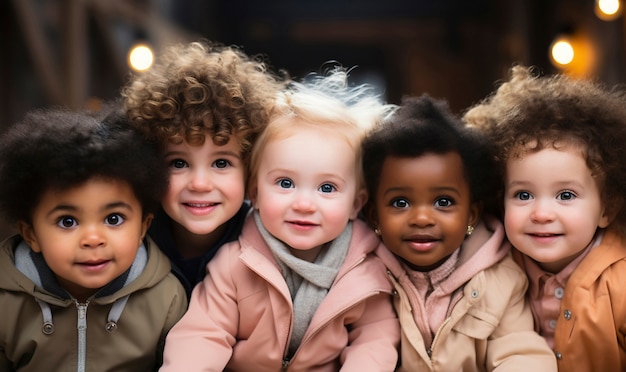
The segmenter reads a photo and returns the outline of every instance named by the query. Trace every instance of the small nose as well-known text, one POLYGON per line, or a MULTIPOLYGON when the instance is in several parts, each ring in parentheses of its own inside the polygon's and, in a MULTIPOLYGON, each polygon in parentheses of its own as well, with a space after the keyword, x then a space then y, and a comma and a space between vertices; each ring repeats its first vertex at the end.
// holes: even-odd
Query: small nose
POLYGON ((554 210, 550 206, 548 202, 543 200, 537 199, 533 206, 531 214, 531 221, 538 223, 545 223, 553 221, 555 217, 554 210))
POLYGON ((188 189, 192 191, 210 191, 213 187, 213 183, 210 176, 209 172, 202 170, 196 170, 191 173, 191 178, 188 184, 188 189))
POLYGON ((310 192, 304 190, 300 190, 296 192, 295 198, 293 204, 293 209, 302 212, 311 212, 315 211, 316 207, 313 197, 310 192))
POLYGON ((411 212, 411 216, 410 223, 420 227, 424 227, 429 226, 434 224, 432 216, 432 209, 428 206, 416 206, 411 212))
POLYGON ((82 248, 93 248, 104 245, 106 241, 103 233, 100 227, 94 226, 85 226, 84 229, 83 235, 82 235, 80 244, 82 248))

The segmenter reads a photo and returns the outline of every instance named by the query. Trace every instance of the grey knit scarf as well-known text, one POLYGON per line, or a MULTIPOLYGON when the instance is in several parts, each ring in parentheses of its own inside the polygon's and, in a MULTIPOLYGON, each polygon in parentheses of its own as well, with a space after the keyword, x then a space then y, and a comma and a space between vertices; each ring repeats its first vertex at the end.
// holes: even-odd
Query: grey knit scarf
POLYGON ((284 243, 272 236, 264 227, 260 219, 259 213, 255 211, 254 216, 256 224, 262 236, 269 247, 278 263, 290 291, 294 309, 294 325, 289 347, 290 357, 297 350, 314 314, 330 288, 346 256, 352 234, 352 225, 350 221, 346 228, 336 239, 325 246, 313 263, 295 257, 284 243))

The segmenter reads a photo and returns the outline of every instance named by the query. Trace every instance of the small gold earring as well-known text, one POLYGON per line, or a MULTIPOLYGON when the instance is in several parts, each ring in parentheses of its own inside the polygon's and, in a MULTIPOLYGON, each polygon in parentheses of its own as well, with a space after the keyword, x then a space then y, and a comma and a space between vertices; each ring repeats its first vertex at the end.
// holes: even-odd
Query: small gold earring
POLYGON ((468 225, 467 227, 466 234, 467 236, 471 236, 474 231, 474 227, 472 225, 468 225))
POLYGON ((381 236, 381 232, 379 228, 375 228, 374 231, 377 236, 381 236))

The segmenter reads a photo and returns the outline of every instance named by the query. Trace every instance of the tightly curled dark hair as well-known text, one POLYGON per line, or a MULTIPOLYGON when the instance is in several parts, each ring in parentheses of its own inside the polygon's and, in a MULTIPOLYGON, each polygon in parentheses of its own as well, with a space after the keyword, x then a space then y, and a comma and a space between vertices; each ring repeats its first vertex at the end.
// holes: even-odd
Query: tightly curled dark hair
POLYGON ((239 49, 203 42, 193 42, 188 44, 173 45, 157 58, 155 65, 146 72, 133 76, 122 92, 129 117, 133 125, 143 131, 145 135, 161 144, 187 142, 192 145, 202 145, 208 136, 217 145, 225 145, 232 136, 241 142, 243 158, 247 159, 252 143, 267 123, 278 92, 286 84, 270 71, 261 60, 250 58, 239 49))
POLYGON ((451 152, 457 152, 462 159, 464 176, 468 183, 473 202, 481 202, 489 212, 496 213, 493 209, 496 200, 492 200, 496 187, 496 176, 494 171, 491 147, 480 132, 463 127, 461 121, 452 114, 446 102, 441 100, 435 100, 426 95, 419 97, 410 97, 404 98, 400 107, 392 117, 370 133, 363 142, 363 164, 365 180, 371 201, 375 197, 384 161, 389 157, 413 158, 429 154, 445 154, 451 152))
POLYGON ((95 177, 127 182, 142 206, 144 215, 156 211, 168 185, 168 170, 160 155, 157 147, 148 143, 142 135, 128 125, 126 115, 120 110, 109 109, 101 113, 73 112, 60 109, 32 110, 23 120, 13 125, 0 140, 0 211, 9 222, 22 221, 32 223, 32 214, 43 194, 49 190, 66 190, 95 177))

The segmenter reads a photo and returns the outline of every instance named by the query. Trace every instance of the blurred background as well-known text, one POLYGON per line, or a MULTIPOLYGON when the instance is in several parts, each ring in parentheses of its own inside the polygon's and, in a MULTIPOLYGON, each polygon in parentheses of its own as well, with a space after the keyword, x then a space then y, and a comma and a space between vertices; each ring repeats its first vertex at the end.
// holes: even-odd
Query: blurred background
POLYGON ((151 52, 155 54, 169 44, 204 39, 241 47, 248 55, 262 55, 274 71, 285 70, 296 79, 314 71, 322 71, 331 60, 352 69, 352 81, 356 84, 366 82, 374 85, 389 103, 399 103, 402 96, 426 93, 447 100, 454 111, 459 113, 491 92, 513 64, 533 65, 545 73, 563 72, 577 77, 595 79, 611 85, 626 81, 625 48, 626 25, 619 0, 248 0, 0 0, 0 132, 22 116, 29 109, 53 105, 67 106, 72 108, 97 107, 104 101, 115 98, 130 76, 149 66, 151 52), (129 58, 130 52, 139 44, 138 57, 129 58))

